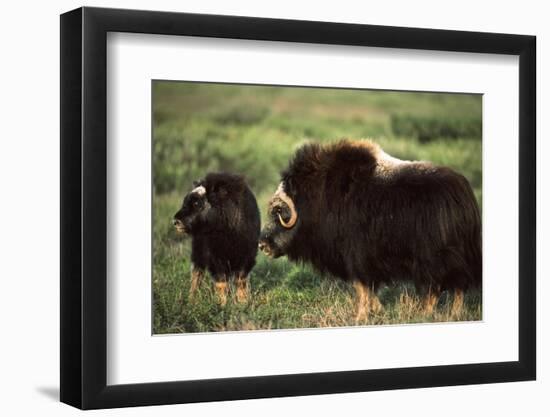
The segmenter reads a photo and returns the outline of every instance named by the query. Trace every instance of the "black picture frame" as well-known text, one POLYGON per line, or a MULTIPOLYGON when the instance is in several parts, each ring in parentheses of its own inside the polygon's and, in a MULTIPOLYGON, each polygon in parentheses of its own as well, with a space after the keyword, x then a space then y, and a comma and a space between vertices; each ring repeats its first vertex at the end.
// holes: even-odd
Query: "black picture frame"
POLYGON ((79 408, 88 409, 320 394, 532 380, 536 378, 536 135, 536 38, 531 36, 364 25, 241 17, 95 8, 84 7, 61 15, 61 307, 61 401, 79 408), (107 385, 106 301, 107 183, 106 41, 108 32, 120 32, 328 44, 517 55, 519 62, 519 361, 505 362, 265 376, 118 385, 107 385))

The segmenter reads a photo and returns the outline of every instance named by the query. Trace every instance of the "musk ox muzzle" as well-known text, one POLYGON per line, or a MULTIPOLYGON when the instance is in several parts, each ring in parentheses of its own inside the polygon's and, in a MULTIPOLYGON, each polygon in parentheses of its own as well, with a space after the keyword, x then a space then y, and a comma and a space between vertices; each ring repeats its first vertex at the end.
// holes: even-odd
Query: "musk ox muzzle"
POLYGON ((185 234, 186 232, 185 226, 183 222, 179 219, 175 218, 173 220, 173 225, 176 230, 177 233, 181 234, 185 234))

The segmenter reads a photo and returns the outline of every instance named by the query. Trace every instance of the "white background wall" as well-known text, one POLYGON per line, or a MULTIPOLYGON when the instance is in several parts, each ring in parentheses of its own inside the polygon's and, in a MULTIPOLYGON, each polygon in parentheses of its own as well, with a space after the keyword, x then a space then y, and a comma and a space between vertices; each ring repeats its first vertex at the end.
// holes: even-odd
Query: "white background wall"
MULTIPOLYGON (((83 4, 75 1, 64 0, 55 2, 5 2, 2 6, 1 24, 0 155, 0 321, 2 332, 0 347, 0 409, 2 415, 74 415, 78 411, 58 402, 59 290, 59 14, 83 4)), ((550 95, 549 84, 543 73, 549 73, 550 33, 544 2, 527 0, 519 2, 464 0, 460 2, 424 1, 398 1, 354 2, 343 0, 328 3, 282 0, 267 2, 239 0, 148 1, 144 0, 106 1, 87 0, 86 5, 206 13, 243 15, 419 27, 533 34, 538 37, 538 128, 539 194, 538 343, 538 381, 534 382, 337 395, 112 410, 93 413, 101 415, 220 415, 336 415, 340 414, 430 416, 525 415, 540 416, 549 414, 550 368, 548 357, 550 333, 547 321, 550 317, 550 304, 543 298, 550 290, 548 252, 550 248, 550 221, 539 214, 550 210, 549 192, 542 189, 550 177, 550 165, 541 166, 550 156, 550 146, 541 139, 549 134, 549 122, 543 119, 550 95)))

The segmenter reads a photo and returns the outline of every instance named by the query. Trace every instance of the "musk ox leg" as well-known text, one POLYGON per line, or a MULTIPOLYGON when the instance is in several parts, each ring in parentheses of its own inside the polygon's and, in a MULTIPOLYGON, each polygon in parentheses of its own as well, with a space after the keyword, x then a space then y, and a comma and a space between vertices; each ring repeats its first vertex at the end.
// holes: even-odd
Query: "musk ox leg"
POLYGON ((437 304, 438 301, 440 296, 440 290, 441 289, 437 288, 430 287, 424 297, 423 303, 424 311, 427 315, 429 315, 433 314, 434 309, 437 304))
POLYGON ((370 303, 370 307, 373 312, 378 313, 382 311, 383 310, 383 306, 380 301, 374 290, 371 291, 370 303))
POLYGON ((360 281, 354 281, 354 286, 356 294, 356 314, 355 319, 356 323, 368 318, 368 288, 363 285, 360 281))
POLYGON ((451 314, 456 317, 462 310, 463 305, 464 301, 464 293, 462 289, 456 289, 454 290, 454 294, 453 303, 451 309, 451 314))
POLYGON ((200 284, 203 279, 204 275, 204 271, 201 269, 194 266, 192 266, 191 273, 191 282, 189 294, 190 298, 193 299, 198 288, 199 288, 200 284))
POLYGON ((239 274, 241 275, 237 275, 235 282, 236 289, 236 293, 237 301, 240 303, 244 303, 247 301, 248 297, 249 290, 248 285, 248 277, 243 274, 239 274))
POLYGON ((226 306, 227 300, 228 288, 227 281, 224 276, 222 279, 216 280, 215 284, 215 292, 218 299, 218 301, 222 306, 226 306))
POLYGON ((356 315, 355 319, 356 323, 365 320, 367 320, 371 311, 376 312, 380 311, 383 308, 374 290, 367 285, 359 281, 354 281, 354 286, 356 293, 356 315))

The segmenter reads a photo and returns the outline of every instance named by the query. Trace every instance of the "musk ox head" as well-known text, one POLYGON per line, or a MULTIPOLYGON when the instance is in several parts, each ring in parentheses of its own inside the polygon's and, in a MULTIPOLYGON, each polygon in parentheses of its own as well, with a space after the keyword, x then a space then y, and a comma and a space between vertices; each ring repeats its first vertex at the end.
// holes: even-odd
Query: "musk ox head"
POLYGON ((180 210, 174 215, 173 222, 175 228, 178 233, 192 233, 197 226, 205 222, 208 216, 211 206, 207 198, 207 191, 204 184, 200 182, 194 182, 194 188, 185 196, 180 210))
POLYGON ((284 181, 279 186, 269 202, 267 220, 260 236, 259 247, 266 255, 276 258, 285 254, 299 227, 300 221, 295 205, 291 197, 286 193, 284 181))

